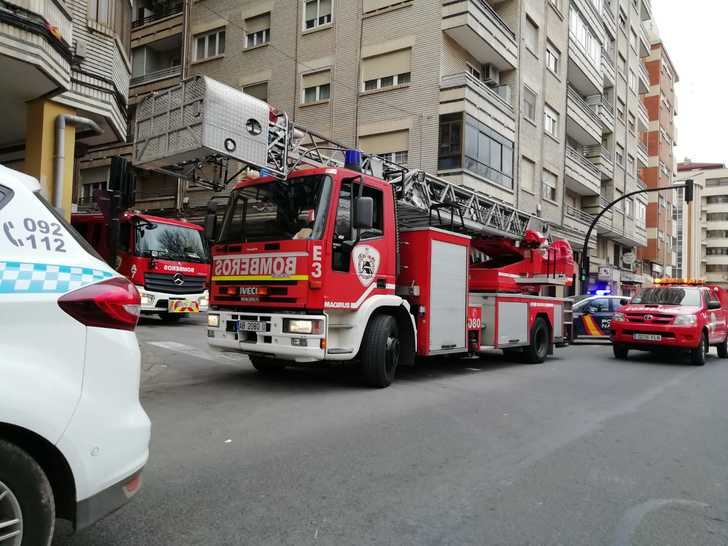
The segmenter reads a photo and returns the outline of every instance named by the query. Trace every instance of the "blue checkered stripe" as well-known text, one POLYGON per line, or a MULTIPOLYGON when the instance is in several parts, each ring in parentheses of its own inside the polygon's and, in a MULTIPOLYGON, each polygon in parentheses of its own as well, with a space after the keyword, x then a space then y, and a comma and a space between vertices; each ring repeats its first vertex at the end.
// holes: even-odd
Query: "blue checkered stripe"
POLYGON ((6 262, 0 261, 0 294, 19 293, 37 294, 42 293, 65 293, 89 284, 110 278, 115 275, 111 272, 88 268, 34 263, 14 262, 6 262))

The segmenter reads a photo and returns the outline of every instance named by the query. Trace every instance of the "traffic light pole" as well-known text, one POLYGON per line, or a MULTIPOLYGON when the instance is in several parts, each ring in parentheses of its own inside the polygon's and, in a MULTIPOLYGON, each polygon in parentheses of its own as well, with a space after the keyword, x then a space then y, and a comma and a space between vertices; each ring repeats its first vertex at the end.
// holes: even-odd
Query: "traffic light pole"
POLYGON ((651 188, 633 191, 624 195, 610 203, 596 215, 588 229, 584 241, 580 263, 580 272, 579 276, 580 280, 581 294, 583 295, 587 294, 589 271, 590 267, 589 248, 589 241, 594 228, 605 213, 612 209, 614 205, 630 197, 645 193, 664 191, 677 189, 681 188, 685 188, 684 201, 689 204, 693 199, 693 180, 686 180, 685 184, 651 188))

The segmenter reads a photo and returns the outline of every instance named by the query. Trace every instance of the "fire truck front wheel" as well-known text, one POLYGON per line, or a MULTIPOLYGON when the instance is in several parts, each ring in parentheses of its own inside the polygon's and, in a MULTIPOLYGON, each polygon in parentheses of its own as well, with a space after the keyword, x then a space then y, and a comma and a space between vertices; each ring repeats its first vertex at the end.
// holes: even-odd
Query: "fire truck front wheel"
POLYGON ((705 332, 701 337, 699 345, 695 348, 690 350, 690 361, 692 365, 698 366, 702 366, 705 364, 707 351, 709 346, 708 343, 707 335, 705 332))
POLYGON ((254 368, 259 372, 265 374, 274 374, 283 370, 286 366, 286 362, 282 360, 251 355, 249 358, 254 368))
POLYGON ((624 359, 628 358, 629 348, 625 344, 621 343, 614 342, 612 348, 613 346, 613 353, 615 358, 620 359, 624 359))
POLYGON ((389 386, 393 381, 400 358, 401 349, 397 322, 394 317, 387 315, 376 315, 370 321, 365 332, 362 347, 360 353, 360 363, 365 382, 369 387, 382 388, 389 386))
POLYGON ((719 357, 722 358, 728 358, 728 335, 725 340, 717 345, 717 352, 719 357))
POLYGON ((185 315, 184 313, 172 313, 164 312, 159 314, 161 321, 167 323, 175 323, 180 321, 185 315))
POLYGON ((530 343, 523 351, 523 361, 527 363, 531 363, 535 364, 544 362, 548 354, 550 341, 550 331, 547 321, 542 317, 537 317, 531 329, 530 343))

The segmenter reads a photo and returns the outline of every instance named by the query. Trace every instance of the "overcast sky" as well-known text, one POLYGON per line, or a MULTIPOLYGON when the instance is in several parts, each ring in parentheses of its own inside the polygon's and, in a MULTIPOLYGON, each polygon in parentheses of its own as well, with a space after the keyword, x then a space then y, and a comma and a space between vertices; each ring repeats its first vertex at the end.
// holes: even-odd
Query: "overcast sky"
POLYGON ((728 31, 728 3, 724 0, 692 0, 688 2, 673 0, 652 0, 653 17, 659 28, 660 34, 667 51, 674 64, 680 79, 677 89, 678 114, 677 121, 678 139, 675 157, 680 162, 687 156, 694 161, 728 162, 728 109, 725 105, 725 97, 728 86, 728 59, 725 55, 728 31))

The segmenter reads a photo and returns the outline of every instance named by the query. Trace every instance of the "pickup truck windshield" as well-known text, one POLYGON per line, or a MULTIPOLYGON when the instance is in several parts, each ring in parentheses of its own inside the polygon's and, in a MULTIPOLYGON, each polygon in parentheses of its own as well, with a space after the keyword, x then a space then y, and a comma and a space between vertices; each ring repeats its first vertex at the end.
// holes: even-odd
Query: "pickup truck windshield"
POLYGON ((225 215, 220 236, 217 242, 227 243, 301 239, 322 239, 331 187, 331 178, 325 175, 314 175, 293 178, 288 180, 267 182, 233 191, 225 215))
POLYGON ((645 304, 676 305, 701 307, 701 301, 700 292, 698 288, 684 287, 656 287, 645 289, 639 296, 635 298, 634 303, 645 304))
POLYGON ((136 254, 143 256, 151 256, 164 259, 204 263, 208 261, 207 247, 203 239, 202 232, 191 228, 162 223, 152 222, 145 220, 139 220, 136 225, 136 254))

